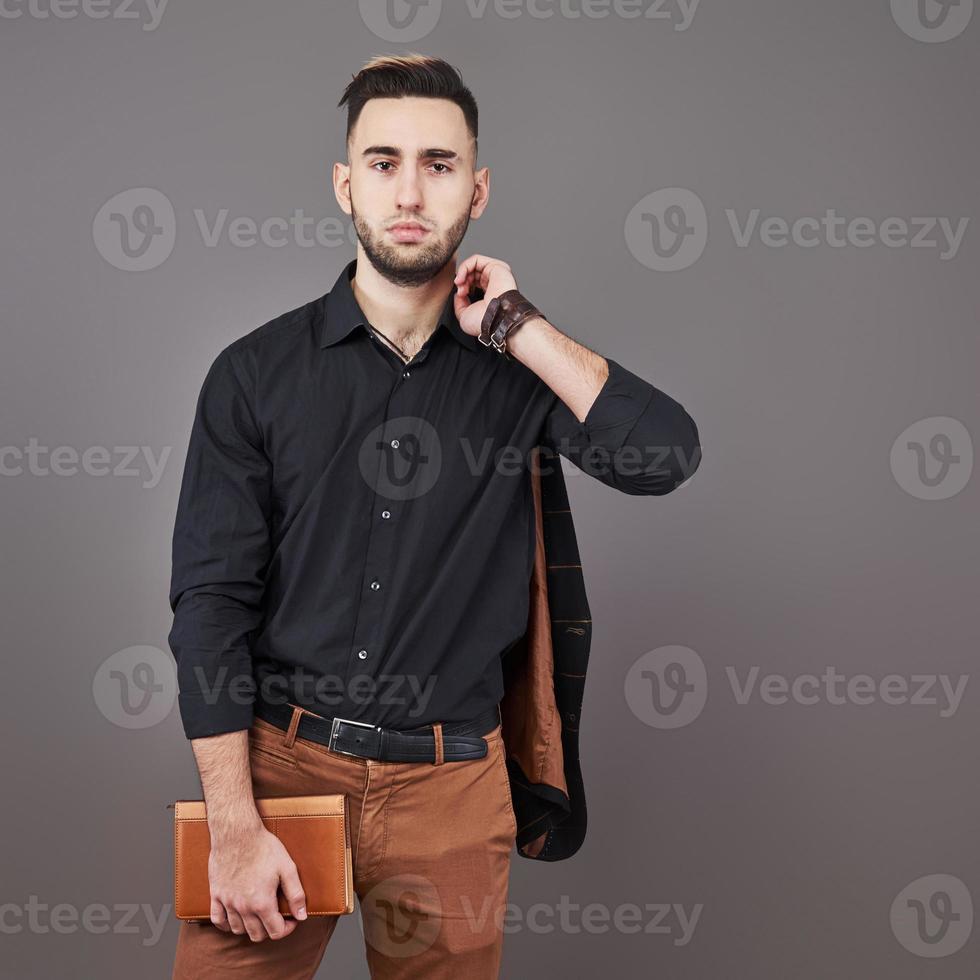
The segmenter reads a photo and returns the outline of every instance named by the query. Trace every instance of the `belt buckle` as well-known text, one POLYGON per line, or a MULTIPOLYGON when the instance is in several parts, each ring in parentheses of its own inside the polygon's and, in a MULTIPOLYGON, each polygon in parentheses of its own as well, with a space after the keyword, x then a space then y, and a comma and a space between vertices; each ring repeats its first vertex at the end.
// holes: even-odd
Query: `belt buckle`
POLYGON ((365 758, 357 753, 335 747, 335 743, 339 725, 342 723, 372 729, 382 730, 380 726, 355 720, 339 718, 335 716, 332 720, 328 746, 332 751, 360 758, 365 758))

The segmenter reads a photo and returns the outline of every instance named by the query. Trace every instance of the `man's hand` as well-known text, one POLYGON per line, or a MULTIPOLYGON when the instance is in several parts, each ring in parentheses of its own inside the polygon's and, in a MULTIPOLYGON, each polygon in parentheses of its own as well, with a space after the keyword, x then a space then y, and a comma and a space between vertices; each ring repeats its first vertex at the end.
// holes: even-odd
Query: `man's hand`
POLYGON ((305 895, 294 863, 281 841, 266 829, 256 807, 252 789, 247 729, 191 740, 204 791, 211 846, 208 868, 211 901, 210 920, 218 929, 240 935, 247 932, 252 941, 284 938, 295 930, 298 921, 307 917, 305 895), (288 923, 278 909, 277 890, 281 882, 293 919, 288 923))
POLYGON ((211 921, 219 929, 237 934, 247 933, 253 941, 284 938, 295 930, 298 919, 305 918, 305 895, 294 863, 281 841, 263 826, 230 833, 212 841, 208 867, 211 896, 211 921), (294 919, 287 921, 279 911, 277 893, 280 882, 294 919))
MULTIPOLYGON (((584 420, 608 377, 609 369, 606 359, 563 334, 541 315, 530 318, 508 336, 506 342, 509 353, 539 376, 562 400, 580 423, 584 420)), ((454 297, 454 307, 457 319, 465 333, 480 336, 482 321, 490 301, 508 290, 518 288, 510 267, 505 261, 478 254, 469 257, 458 267, 454 281, 457 291, 454 297), (468 294, 474 287, 484 290, 484 299, 472 302, 468 294)))
POLYGON ((469 257, 458 267, 454 281, 457 288, 454 298, 454 308, 457 319, 465 333, 479 337, 481 324, 490 300, 517 286, 510 267, 506 262, 478 254, 469 257), (472 301, 469 296, 470 290, 480 288, 484 294, 482 300, 472 301))

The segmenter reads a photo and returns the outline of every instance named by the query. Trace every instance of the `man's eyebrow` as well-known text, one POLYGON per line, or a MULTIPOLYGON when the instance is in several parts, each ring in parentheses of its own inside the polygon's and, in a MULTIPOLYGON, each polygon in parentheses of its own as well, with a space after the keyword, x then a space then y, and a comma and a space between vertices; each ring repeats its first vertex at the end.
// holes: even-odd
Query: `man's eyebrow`
MULTIPOLYGON (((459 154, 455 151, 448 149, 433 147, 418 150, 418 159, 425 159, 436 158, 450 160, 459 159, 459 154)), ((402 152, 396 147, 384 145, 374 145, 366 148, 362 153, 362 157, 377 155, 389 156, 402 159, 402 152)))

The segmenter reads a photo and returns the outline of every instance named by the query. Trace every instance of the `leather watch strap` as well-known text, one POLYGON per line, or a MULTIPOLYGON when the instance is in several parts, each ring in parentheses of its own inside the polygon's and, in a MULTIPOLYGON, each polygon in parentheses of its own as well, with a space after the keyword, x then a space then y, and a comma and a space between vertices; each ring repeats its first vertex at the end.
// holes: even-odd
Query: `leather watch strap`
POLYGON ((492 346, 499 352, 510 358, 506 351, 506 339, 524 322, 533 317, 542 315, 539 309, 516 289, 511 289, 492 299, 489 303, 482 322, 479 340, 486 346, 492 346))

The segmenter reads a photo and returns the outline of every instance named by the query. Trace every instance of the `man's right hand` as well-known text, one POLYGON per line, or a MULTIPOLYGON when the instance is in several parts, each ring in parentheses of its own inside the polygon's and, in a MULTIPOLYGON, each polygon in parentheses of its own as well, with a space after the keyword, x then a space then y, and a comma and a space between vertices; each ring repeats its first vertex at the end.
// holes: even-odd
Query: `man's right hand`
POLYGON ((305 896, 295 864, 280 840, 259 822, 256 826, 212 837, 208 868, 211 897, 211 922, 222 931, 248 935, 254 943, 267 939, 280 939, 291 934, 297 926, 297 920, 306 919, 305 896), (280 883, 294 919, 287 921, 279 911, 277 893, 280 883))

